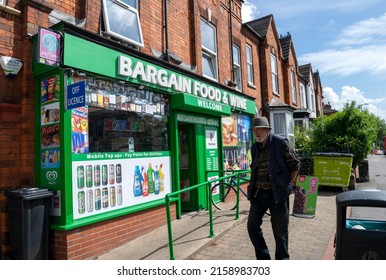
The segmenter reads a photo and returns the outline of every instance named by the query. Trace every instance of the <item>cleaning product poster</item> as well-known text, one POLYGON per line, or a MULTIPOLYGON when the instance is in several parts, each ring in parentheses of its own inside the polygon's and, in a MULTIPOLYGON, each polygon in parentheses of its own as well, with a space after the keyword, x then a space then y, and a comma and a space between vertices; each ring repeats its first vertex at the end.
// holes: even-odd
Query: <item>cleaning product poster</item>
POLYGON ((74 176, 72 177, 73 203, 73 211, 74 219, 77 219, 98 214, 136 205, 164 198, 166 194, 171 192, 171 185, 170 156, 145 157, 135 158, 125 158, 119 153, 117 155, 118 159, 97 160, 73 161, 72 166, 74 176))
POLYGON ((293 210, 293 215, 295 216, 302 217, 311 218, 315 216, 319 182, 317 177, 313 177, 304 175, 299 175, 296 182, 293 210))

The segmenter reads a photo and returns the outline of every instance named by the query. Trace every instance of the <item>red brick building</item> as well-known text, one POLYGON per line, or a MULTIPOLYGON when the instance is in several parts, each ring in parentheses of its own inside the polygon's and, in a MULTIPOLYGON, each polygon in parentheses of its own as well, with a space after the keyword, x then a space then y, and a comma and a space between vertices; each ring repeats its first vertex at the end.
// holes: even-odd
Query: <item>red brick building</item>
MULTIPOLYGON (((71 198, 80 192, 71 186, 76 183, 76 172, 70 170, 81 164, 76 160, 84 155, 75 155, 67 129, 71 131, 71 112, 62 108, 63 97, 55 103, 40 104, 38 81, 44 81, 54 73, 60 78, 61 95, 72 79, 86 79, 86 83, 112 83, 137 92, 143 90, 164 100, 170 105, 170 115, 167 115, 166 142, 171 142, 162 151, 170 162, 168 183, 169 191, 177 191, 184 180, 190 179, 192 185, 206 180, 205 168, 196 162, 194 168, 195 174, 185 175, 180 168, 184 161, 178 148, 183 146, 179 135, 186 132, 189 137, 201 141, 201 133, 216 132, 219 136, 218 162, 212 164, 220 169, 230 162, 242 170, 247 164, 247 153, 251 137, 248 133, 248 125, 255 114, 265 115, 270 118, 275 132, 288 137, 293 141, 293 112, 303 107, 299 84, 303 81, 308 84, 310 76, 303 77, 296 60, 295 48, 289 36, 279 37, 272 15, 247 23, 242 23, 241 12, 243 1, 237 0, 197 1, 151 0, 131 1, 124 0, 54 1, 29 0, 19 1, 6 0, 0 7, 0 56, 4 59, 14 59, 23 65, 19 73, 11 78, 0 72, 0 190, 4 190, 35 185, 61 192, 58 219, 54 218, 50 241, 50 259, 91 259, 101 253, 116 247, 166 223, 165 208, 162 198, 142 202, 127 202, 126 206, 119 209, 105 209, 103 214, 80 214, 74 209, 81 205, 71 198), (56 68, 39 66, 36 60, 39 27, 57 32, 65 43, 61 55, 61 60, 56 68), (52 125, 40 124, 39 107, 60 110, 60 144, 52 148, 43 147, 40 128, 52 125), (119 53, 119 58, 128 57, 139 61, 148 72, 139 73, 137 78, 104 72, 101 64, 106 63, 106 70, 111 62, 107 57, 113 52, 119 53), (114 29, 118 24, 109 12, 123 11, 132 17, 138 29, 136 34, 126 34, 127 29, 114 29), (61 153, 61 166, 44 166, 36 156, 49 151, 61 153), (180 87, 179 81, 201 86, 200 98, 190 100, 190 89, 180 87), (49 185, 43 178, 46 171, 57 171, 61 181, 49 185), (89 51, 79 49, 86 61, 71 52, 71 42, 85 45, 89 51), (166 72, 171 73, 166 82, 160 75, 166 72), (187 102, 202 102, 205 109, 187 102), (209 97, 213 93, 226 98, 209 97), (285 123, 283 131, 281 122, 285 123)), ((10 247, 6 196, 0 193, 0 232, 1 258, 9 258, 10 247)), ((200 210, 205 204, 205 200, 198 191, 195 203, 180 206, 178 201, 173 203, 173 218, 177 218, 184 207, 200 210)), ((319 96, 316 102, 319 106, 322 90, 319 74, 312 84, 319 96)), ((194 157, 205 156, 205 151, 200 151, 198 144, 192 149, 194 157)), ((97 143, 90 129, 90 148, 97 143)), ((125 158, 122 163, 131 168, 130 158, 125 158)), ((118 118, 118 109, 114 106, 114 118, 118 118)), ((139 117, 150 117, 148 111, 139 117)), ((118 150, 110 150, 116 155, 121 155, 118 150)), ((129 150, 130 157, 138 151, 129 150)), ((127 178, 127 185, 132 185, 131 179, 127 178)), ((90 190, 97 191, 97 187, 93 186, 90 190)), ((139 65, 135 70, 142 71, 139 65)))

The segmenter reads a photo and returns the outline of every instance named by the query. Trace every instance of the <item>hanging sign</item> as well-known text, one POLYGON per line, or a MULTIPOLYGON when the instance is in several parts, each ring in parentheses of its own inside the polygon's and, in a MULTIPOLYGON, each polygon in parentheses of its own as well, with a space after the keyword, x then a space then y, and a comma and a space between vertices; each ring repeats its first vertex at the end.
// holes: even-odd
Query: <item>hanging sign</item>
POLYGON ((52 66, 59 66, 61 59, 60 54, 61 36, 60 34, 51 30, 39 27, 38 38, 38 45, 37 62, 40 63, 52 66))

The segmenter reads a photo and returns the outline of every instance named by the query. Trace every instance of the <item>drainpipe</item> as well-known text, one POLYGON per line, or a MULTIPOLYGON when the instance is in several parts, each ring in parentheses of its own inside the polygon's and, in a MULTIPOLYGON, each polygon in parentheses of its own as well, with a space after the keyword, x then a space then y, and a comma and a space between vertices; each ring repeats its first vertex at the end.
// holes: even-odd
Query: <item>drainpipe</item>
POLYGON ((231 81, 234 82, 234 65, 233 48, 233 44, 232 31, 233 33, 232 26, 232 0, 229 0, 229 28, 230 44, 230 48, 231 66, 231 81))
MULTIPOLYGON (((263 78, 263 74, 262 76, 263 71, 262 58, 262 44, 259 44, 258 48, 259 58, 259 63, 260 81, 261 94, 262 110, 262 115, 264 115, 265 107, 264 90, 263 85, 264 87, 263 78)), ((263 47, 263 52, 265 48, 266 47, 263 47)))
POLYGON ((165 37, 165 50, 164 55, 166 55, 166 61, 169 62, 170 62, 169 57, 169 53, 168 36, 168 8, 167 1, 169 0, 163 0, 164 10, 164 25, 163 25, 165 37))

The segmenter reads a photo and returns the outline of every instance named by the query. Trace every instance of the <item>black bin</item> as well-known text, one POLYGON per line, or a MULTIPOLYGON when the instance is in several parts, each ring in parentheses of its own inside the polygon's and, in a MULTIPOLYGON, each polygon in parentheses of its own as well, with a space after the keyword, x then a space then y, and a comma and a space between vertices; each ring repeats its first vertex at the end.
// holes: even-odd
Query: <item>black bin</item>
POLYGON ((10 245, 10 258, 18 260, 43 260, 48 259, 49 223, 51 200, 54 194, 53 192, 46 189, 35 188, 27 187, 29 188, 24 188, 5 191, 4 193, 7 198, 8 204, 9 237, 10 245))
POLYGON ((362 182, 369 182, 369 166, 368 159, 363 159, 362 163, 359 166, 359 181, 362 182))
MULTIPOLYGON (((386 260, 386 216, 377 214, 376 208, 386 208, 386 191, 374 190, 352 190, 354 191, 343 192, 336 196, 337 216, 336 241, 335 246, 335 259, 340 260, 354 260, 373 259, 386 260), (358 211, 358 218, 347 217, 347 207, 355 207, 358 211)), ((385 209, 378 209, 382 211, 385 209)))

